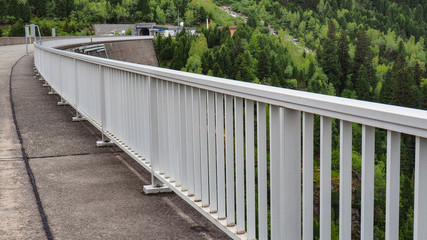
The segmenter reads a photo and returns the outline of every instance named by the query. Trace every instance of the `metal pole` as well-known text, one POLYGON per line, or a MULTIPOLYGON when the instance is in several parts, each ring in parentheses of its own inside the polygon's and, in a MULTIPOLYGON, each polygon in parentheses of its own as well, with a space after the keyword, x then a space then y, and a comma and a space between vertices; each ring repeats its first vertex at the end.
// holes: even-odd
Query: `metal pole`
POLYGON ((38 25, 36 25, 39 35, 40 39, 40 45, 42 45, 42 37, 40 31, 40 29, 38 25))
POLYGON ((26 25, 25 28, 25 33, 26 47, 26 56, 30 55, 28 53, 28 43, 29 29, 28 25, 26 25))

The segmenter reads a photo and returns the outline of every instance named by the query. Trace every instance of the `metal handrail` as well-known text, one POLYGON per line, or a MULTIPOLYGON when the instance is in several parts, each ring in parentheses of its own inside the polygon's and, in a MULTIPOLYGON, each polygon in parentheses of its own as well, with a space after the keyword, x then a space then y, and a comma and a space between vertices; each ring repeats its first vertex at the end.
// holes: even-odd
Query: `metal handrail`
POLYGON ((422 172, 427 171, 427 111, 261 85, 90 56, 59 50, 52 47, 73 43, 102 42, 106 38, 84 38, 69 40, 54 40, 35 47, 35 63, 44 79, 68 102, 108 137, 144 167, 153 173, 153 183, 158 180, 169 187, 231 237, 243 239, 249 238, 296 239, 310 239, 313 235, 313 115, 320 115, 320 238, 329 238, 331 229, 331 127, 332 117, 340 121, 340 239, 351 239, 351 191, 352 123, 362 124, 362 211, 361 231, 363 239, 373 239, 373 211, 375 128, 387 129, 387 189, 386 236, 393 239, 398 237, 400 158, 400 133, 416 136, 415 177, 414 238, 427 235, 427 189, 422 187, 427 178, 422 172), (267 178, 270 182, 271 198, 267 204, 267 178), (257 169, 258 173, 256 186, 258 197, 255 202, 255 173, 257 169), (267 208, 271 213, 271 218, 267 220, 267 208))

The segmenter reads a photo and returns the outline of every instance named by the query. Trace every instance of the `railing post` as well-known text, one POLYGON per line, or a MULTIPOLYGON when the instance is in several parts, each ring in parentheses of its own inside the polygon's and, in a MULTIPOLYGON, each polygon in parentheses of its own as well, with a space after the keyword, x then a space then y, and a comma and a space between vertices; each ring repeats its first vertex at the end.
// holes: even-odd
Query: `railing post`
POLYGON ((265 103, 257 102, 257 155, 258 177, 258 224, 259 232, 258 230, 260 240, 268 239, 268 227, 267 192, 268 194, 267 185, 267 174, 268 170, 267 161, 267 116, 266 118, 267 107, 265 103))
POLYGON ((151 172, 151 185, 144 185, 143 188, 144 193, 149 194, 164 192, 171 192, 171 190, 167 187, 155 176, 155 172, 157 172, 160 170, 159 165, 159 129, 158 122, 159 124, 158 111, 158 102, 157 98, 158 88, 158 80, 149 77, 149 113, 150 117, 149 120, 150 132, 149 130, 151 146, 150 152, 151 172))
POLYGON ((401 138, 400 133, 395 132, 388 130, 387 135, 387 168, 386 175, 387 173, 386 194, 386 240, 395 240, 399 239, 399 210, 400 178, 400 142, 401 138))
POLYGON ((427 236, 427 188, 424 186, 427 181, 427 173, 426 175, 427 167, 427 139, 419 137, 416 137, 416 142, 415 169, 415 177, 414 190, 415 194, 414 205, 414 240, 418 240, 423 239, 427 236))
POLYGON ((63 88, 64 88, 63 83, 64 82, 62 68, 62 57, 63 56, 59 55, 59 67, 60 77, 59 86, 59 90, 61 97, 60 103, 59 101, 57 104, 59 106, 64 106, 68 105, 68 104, 62 96, 64 91, 63 88))
POLYGON ((78 110, 80 105, 79 104, 79 85, 78 68, 78 63, 76 59, 74 59, 74 63, 75 81, 75 89, 76 107, 76 116, 72 118, 72 121, 79 122, 77 121, 82 121, 86 120, 86 118, 80 114, 79 110, 78 110))
POLYGON ((375 128, 369 126, 363 125, 362 128, 362 185, 361 189, 362 191, 361 195, 362 199, 361 202, 361 239, 368 240, 372 240, 374 232, 373 228, 374 224, 374 193, 375 163, 374 159, 375 149, 375 128))
POLYGON ((320 240, 325 240, 331 238, 331 143, 332 121, 330 117, 321 116, 320 123, 320 240))
POLYGON ((313 124, 313 114, 304 112, 303 115, 303 239, 313 239, 313 157, 313 146, 314 140, 313 133, 314 129, 313 124))
POLYGON ((100 64, 98 70, 99 71, 100 83, 99 92, 100 90, 100 100, 101 120, 101 131, 102 137, 101 141, 96 141, 96 146, 99 147, 104 147, 116 145, 108 139, 105 135, 106 113, 105 92, 105 79, 104 72, 105 72, 104 68, 100 64))
POLYGON ((280 130, 280 108, 274 105, 270 105, 270 113, 269 117, 270 121, 270 182, 270 193, 271 227, 271 239, 276 240, 281 238, 280 234, 282 226, 280 220, 280 188, 280 130))
POLYGON ((281 143, 280 176, 281 182, 279 183, 280 199, 281 204, 280 209, 280 217, 281 239, 288 240, 296 240, 301 239, 301 111, 283 108, 283 124, 281 127, 280 135, 282 133, 280 145, 281 143))
POLYGON ((340 184, 339 193, 340 191, 339 200, 339 233, 340 239, 351 239, 351 234, 352 200, 352 124, 353 123, 341 120, 340 123, 340 184))

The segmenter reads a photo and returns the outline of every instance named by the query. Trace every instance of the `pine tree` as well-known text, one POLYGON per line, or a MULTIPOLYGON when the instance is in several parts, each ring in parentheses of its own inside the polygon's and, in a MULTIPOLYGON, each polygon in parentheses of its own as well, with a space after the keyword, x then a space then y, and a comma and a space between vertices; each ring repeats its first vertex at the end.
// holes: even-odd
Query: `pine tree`
POLYGON ((32 0, 32 2, 30 2, 30 5, 32 5, 34 10, 34 14, 38 17, 42 17, 45 16, 46 12, 47 0, 32 0))
MULTIPOLYGON (((330 21, 328 31, 328 38, 324 39, 322 45, 321 51, 318 55, 319 62, 324 72, 328 78, 328 83, 332 83, 336 90, 338 91, 342 89, 341 76, 341 72, 338 57, 337 46, 335 42, 335 32, 334 25, 332 21, 330 21)), ((336 93, 340 95, 340 92, 336 93)))
POLYGON ((223 73, 219 64, 217 63, 219 62, 215 62, 215 65, 214 63, 212 74, 213 72, 213 76, 220 77, 224 77, 223 73))
POLYGON ((19 10, 20 12, 19 7, 19 5, 17 0, 10 0, 10 1, 8 6, 7 15, 12 16, 13 16, 18 19, 20 18, 19 15, 20 15, 19 10))
POLYGON ((418 63, 416 63, 414 67, 413 74, 413 76, 416 86, 421 87, 421 77, 422 73, 420 67, 418 63))
POLYGON ((371 45, 370 40, 366 37, 366 33, 362 30, 359 30, 357 36, 356 48, 353 66, 352 75, 352 82, 354 86, 358 76, 358 72, 362 63, 368 69, 368 73, 371 65, 370 52, 369 46, 371 45))
POLYGON ((18 15, 17 17, 18 19, 22 19, 23 22, 29 22, 31 19, 31 11, 29 3, 26 1, 24 2, 19 2, 18 5, 18 15))
POLYGON ((137 10, 141 11, 143 16, 148 15, 150 12, 150 8, 148 2, 150 1, 146 0, 138 0, 137 5, 137 10))
POLYGON ((421 88, 422 96, 422 103, 420 107, 423 109, 427 110, 427 84, 426 84, 421 88))
POLYGON ((0 19, 4 19, 2 18, 5 17, 8 13, 8 8, 9 8, 8 4, 6 0, 0 0, 0 6, 3 6, 1 7, 0 8, 0 19))
POLYGON ((340 93, 344 90, 343 89, 348 87, 346 81, 347 83, 347 74, 348 76, 350 66, 349 61, 349 45, 347 40, 347 36, 345 32, 345 28, 344 27, 341 31, 340 38, 338 44, 338 60, 340 65, 341 73, 340 83, 341 85, 341 89, 337 89, 337 92, 340 93))
POLYGON ((66 18, 70 15, 74 8, 74 0, 57 0, 56 2, 56 6, 57 14, 59 17, 66 18))
POLYGON ((358 99, 367 101, 371 100, 370 88, 368 80, 369 78, 367 70, 365 66, 363 65, 362 64, 358 72, 358 77, 356 81, 355 88, 358 99))
POLYGON ((257 70, 257 76, 260 81, 262 81, 270 76, 270 71, 271 71, 269 58, 267 53, 266 50, 262 49, 264 50, 260 50, 259 54, 257 70))
POLYGON ((390 104, 391 100, 391 95, 393 91, 395 83, 395 79, 394 72, 391 70, 389 70, 386 74, 384 83, 383 83, 380 94, 379 100, 381 103, 390 104))
POLYGON ((408 75, 407 71, 404 70, 406 69, 399 69, 396 73, 396 80, 391 97, 391 104, 400 106, 411 107, 417 107, 417 100, 415 95, 412 89, 410 80, 409 82, 408 79, 408 75))

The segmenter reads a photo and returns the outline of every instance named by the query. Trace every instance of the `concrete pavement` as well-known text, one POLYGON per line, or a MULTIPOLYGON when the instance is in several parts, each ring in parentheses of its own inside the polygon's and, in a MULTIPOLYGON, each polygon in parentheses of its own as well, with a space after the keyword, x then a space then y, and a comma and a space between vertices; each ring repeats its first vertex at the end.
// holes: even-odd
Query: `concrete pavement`
MULTIPOLYGON (((40 81, 33 78, 32 64, 34 58, 30 55, 18 61, 12 76, 12 86, 17 122, 22 135, 25 150, 29 157, 29 162, 35 177, 42 204, 44 208, 52 234, 55 239, 229 239, 226 235, 175 194, 162 194, 149 196, 142 194, 142 186, 149 183, 150 175, 117 147, 96 148, 95 141, 100 139, 100 133, 87 122, 72 122, 71 119, 75 112, 72 108, 65 106, 57 106, 58 96, 47 95, 48 89, 42 87, 40 81)), ((8 76, 11 67, 25 52, 25 45, 7 47, 0 47, 0 214, 0 239, 46 239, 45 234, 34 196, 22 158, 21 149, 10 112, 8 76)))
POLYGON ((35 198, 26 170, 21 151, 21 147, 16 132, 15 126, 13 121, 9 95, 9 78, 11 69, 15 62, 25 54, 25 46, 21 45, 16 45, 12 46, 0 47, 0 217, 0 239, 41 239, 45 238, 45 234, 43 230, 35 198))

